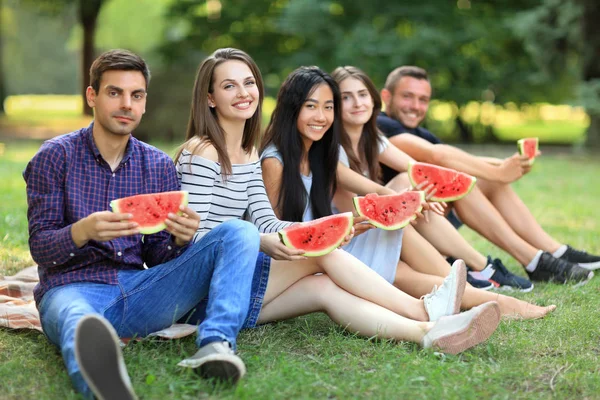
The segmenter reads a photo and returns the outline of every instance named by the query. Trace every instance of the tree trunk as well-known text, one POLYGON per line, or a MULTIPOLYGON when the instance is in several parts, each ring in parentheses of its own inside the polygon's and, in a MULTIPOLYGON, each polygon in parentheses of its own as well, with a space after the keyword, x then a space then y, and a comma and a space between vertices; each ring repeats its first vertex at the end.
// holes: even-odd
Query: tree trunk
POLYGON ((94 59, 95 48, 94 44, 97 18, 103 2, 103 0, 79 0, 79 17, 83 30, 83 39, 81 65, 82 81, 83 109, 83 113, 87 115, 93 115, 92 109, 87 104, 85 93, 87 88, 89 85, 89 71, 94 59))
MULTIPOLYGON (((584 82, 600 79, 600 31, 598 28, 598 21, 600 21, 600 2, 597 0, 579 0, 583 7, 582 33, 583 45, 583 54, 582 77, 584 82)), ((587 134, 586 147, 590 148, 600 149, 600 113, 598 113, 598 104, 594 108, 589 110, 591 121, 587 134)), ((600 89, 596 94, 596 102, 600 103, 600 89)))

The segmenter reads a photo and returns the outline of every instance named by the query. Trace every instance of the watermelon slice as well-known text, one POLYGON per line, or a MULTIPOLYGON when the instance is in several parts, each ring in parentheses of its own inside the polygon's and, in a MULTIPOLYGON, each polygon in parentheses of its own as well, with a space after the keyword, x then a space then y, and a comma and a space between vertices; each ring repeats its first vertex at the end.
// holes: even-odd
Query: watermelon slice
POLYGON ((529 159, 529 163, 531 166, 534 162, 539 146, 539 140, 536 136, 531 138, 524 138, 517 141, 519 153, 522 155, 526 155, 529 159))
POLYGON ((409 164, 408 175, 413 188, 425 181, 429 181, 427 185, 433 184, 437 191, 430 199, 431 201, 446 202, 454 201, 460 199, 468 194, 472 189, 476 182, 476 178, 470 175, 455 170, 421 162, 413 162, 409 164))
POLYGON ((168 213, 180 214, 179 205, 187 206, 188 202, 188 191, 173 191, 168 192, 138 195, 123 198, 111 201, 110 205, 114 213, 129 213, 133 215, 130 221, 137 222, 139 226, 139 230, 141 234, 152 234, 160 231, 166 228, 164 221, 168 218, 168 213))
POLYGON ((286 246, 295 249, 300 249, 305 251, 304 256, 319 256, 327 254, 336 249, 350 233, 353 226, 353 216, 351 212, 346 212, 313 220, 292 225, 278 232, 281 240, 286 246))
POLYGON ((425 200, 425 193, 422 191, 406 191, 399 194, 380 196, 376 194, 369 194, 363 197, 353 197, 354 205, 359 215, 367 217, 370 223, 384 230, 395 230, 400 229, 408 225, 410 221, 416 219, 416 213, 422 210, 422 204, 425 200))

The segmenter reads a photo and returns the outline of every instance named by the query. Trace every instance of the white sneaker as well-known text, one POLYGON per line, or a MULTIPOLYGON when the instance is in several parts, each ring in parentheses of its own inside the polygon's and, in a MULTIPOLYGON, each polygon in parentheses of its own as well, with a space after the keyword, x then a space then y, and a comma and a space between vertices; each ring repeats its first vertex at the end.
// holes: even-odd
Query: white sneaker
POLYGON ((432 293, 423 296, 424 305, 426 311, 429 316, 429 321, 435 321, 444 316, 454 315, 460 311, 460 307, 466 283, 467 270, 464 261, 459 259, 453 263, 450 274, 446 277, 440 287, 434 286, 432 293))
POLYGON ((104 400, 130 400, 137 399, 132 386, 123 358, 119 338, 112 325, 105 319, 98 315, 85 315, 77 324, 75 335, 75 357, 83 377, 97 399, 104 400))
POLYGON ((442 317, 437 322, 423 338, 422 345, 425 348, 433 348, 442 352, 450 354, 457 354, 466 350, 488 339, 496 329, 500 321, 501 315, 500 308, 497 302, 492 301, 473 308, 468 311, 455 315, 442 317))
POLYGON ((224 341, 222 342, 212 342, 200 348, 193 356, 180 361, 177 365, 182 367, 193 368, 201 377, 209 379, 213 378, 222 381, 227 381, 234 384, 245 375, 246 369, 242 360, 235 353, 228 342, 224 341))

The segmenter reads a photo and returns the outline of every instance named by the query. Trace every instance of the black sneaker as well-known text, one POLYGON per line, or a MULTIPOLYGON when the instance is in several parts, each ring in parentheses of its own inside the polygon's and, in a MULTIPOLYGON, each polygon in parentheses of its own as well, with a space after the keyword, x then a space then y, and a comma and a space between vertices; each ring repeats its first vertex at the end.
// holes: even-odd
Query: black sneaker
POLYGON ((488 255, 488 265, 491 264, 495 272, 493 274, 490 278, 491 281, 497 284, 499 289, 510 290, 517 290, 523 292, 530 292, 534 286, 530 281, 525 278, 516 275, 509 271, 503 264, 500 259, 497 258, 492 261, 491 257, 488 255))
POLYGON ((123 358, 118 336, 111 324, 105 319, 96 315, 86 315, 78 322, 75 333, 75 356, 82 375, 97 400, 137 400, 123 358))
POLYGON ((568 245, 567 244, 567 249, 564 254, 557 258, 567 261, 571 263, 578 264, 579 266, 588 270, 595 270, 600 268, 600 256, 592 255, 584 251, 577 250, 568 245))
MULTIPOLYGON (((467 281, 472 287, 483 290, 489 290, 495 287, 494 283, 488 280, 484 279, 478 279, 472 275, 473 269, 467 266, 468 271, 467 276, 467 281)), ((446 259, 448 263, 452 265, 457 259, 451 257, 447 257, 446 259)))
POLYGON ((494 288, 495 287, 494 283, 493 283, 488 280, 484 280, 478 279, 472 276, 470 272, 468 273, 467 274, 467 281, 472 287, 483 290, 489 290, 494 288))
POLYGON ((575 282, 584 281, 590 279, 594 276, 594 273, 575 264, 572 264, 564 260, 553 257, 550 253, 544 251, 541 255, 536 269, 532 272, 527 271, 529 278, 533 281, 546 281, 560 283, 575 282))

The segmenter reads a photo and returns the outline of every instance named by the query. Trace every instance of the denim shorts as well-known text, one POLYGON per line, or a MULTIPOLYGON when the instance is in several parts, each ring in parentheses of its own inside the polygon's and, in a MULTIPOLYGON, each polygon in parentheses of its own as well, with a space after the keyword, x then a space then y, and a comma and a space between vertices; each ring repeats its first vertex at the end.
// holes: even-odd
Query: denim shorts
MULTIPOLYGON (((259 251, 252 282, 251 293, 248 312, 245 319, 242 329, 256 327, 259 315, 262 308, 263 301, 267 286, 270 271, 271 257, 259 251)), ((196 325, 200 324, 206 315, 206 310, 208 303, 208 297, 206 297, 192 310, 181 318, 178 322, 196 325)))

